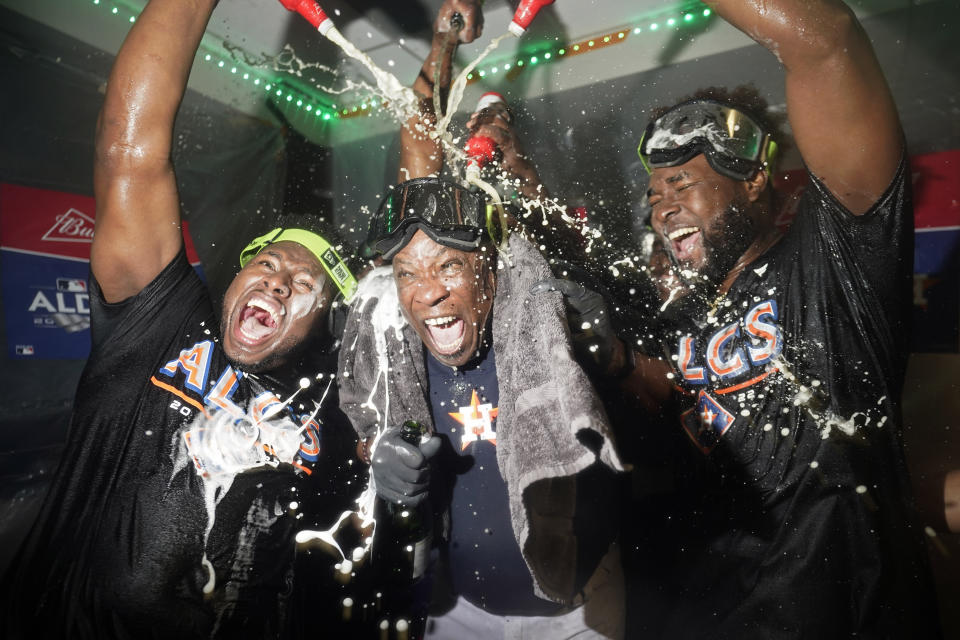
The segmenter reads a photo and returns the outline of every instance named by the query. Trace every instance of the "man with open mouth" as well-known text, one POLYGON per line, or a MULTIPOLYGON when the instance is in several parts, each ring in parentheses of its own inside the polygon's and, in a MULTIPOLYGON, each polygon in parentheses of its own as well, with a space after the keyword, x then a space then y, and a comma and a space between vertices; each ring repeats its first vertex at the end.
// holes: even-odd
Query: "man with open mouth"
POLYGON ((563 302, 558 292, 530 293, 531 285, 551 276, 547 263, 531 244, 515 233, 505 240, 483 198, 455 183, 430 177, 407 181, 390 190, 372 220, 367 246, 389 263, 364 278, 346 326, 340 359, 342 407, 371 450, 372 474, 377 493, 388 502, 418 505, 428 495, 438 517, 433 603, 426 626, 426 638, 558 637, 621 638, 624 618, 622 580, 611 521, 616 515, 612 470, 621 469, 604 411, 584 372, 574 359, 568 336, 563 302), (398 426, 411 419, 428 426, 432 437, 418 446, 401 439, 398 426))
POLYGON ((335 338, 327 328, 333 306, 353 294, 356 282, 334 245, 305 218, 302 225, 277 228, 252 241, 240 255, 240 270, 226 292, 221 313, 185 257, 180 230, 180 201, 170 157, 174 119, 197 47, 217 0, 151 0, 135 23, 117 57, 107 87, 96 140, 95 181, 97 216, 91 259, 92 351, 79 385, 65 452, 42 510, 4 584, 0 631, 3 638, 266 638, 284 635, 292 624, 290 603, 303 596, 303 633, 328 623, 323 606, 338 607, 334 598, 316 600, 319 577, 331 574, 326 564, 295 573, 295 534, 299 528, 319 528, 351 503, 348 459, 355 451, 355 435, 337 408, 336 389, 331 387, 335 364, 335 338), (238 445, 216 442, 201 455, 197 447, 214 423, 243 434, 262 430, 238 445), (284 455, 265 440, 261 426, 268 423, 288 428, 284 455), (252 456, 252 464, 235 463, 244 456, 252 456))
POLYGON ((771 188, 772 166, 780 141, 763 99, 751 88, 706 89, 654 114, 640 140, 638 154, 649 175, 650 219, 688 294, 665 305, 658 348, 668 356, 660 361, 640 356, 628 384, 638 395, 668 407, 688 445, 669 513, 659 513, 647 539, 649 552, 636 600, 646 631, 654 637, 939 637, 938 618, 921 530, 916 521, 902 449, 899 400, 905 371, 911 296, 912 232, 909 170, 897 110, 868 39, 849 8, 836 0, 710 3, 715 13, 771 50, 785 66, 787 116, 811 183, 796 202, 796 217, 786 231, 774 224, 785 206, 771 188))

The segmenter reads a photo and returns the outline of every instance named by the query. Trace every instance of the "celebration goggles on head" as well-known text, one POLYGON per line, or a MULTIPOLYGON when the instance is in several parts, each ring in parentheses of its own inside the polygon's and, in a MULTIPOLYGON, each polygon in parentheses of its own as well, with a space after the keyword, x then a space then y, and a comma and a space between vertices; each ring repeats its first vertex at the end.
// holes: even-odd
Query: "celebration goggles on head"
POLYGON ((307 230, 295 228, 287 229, 280 227, 254 239, 240 253, 240 264, 241 268, 245 267, 254 257, 270 244, 285 241, 295 242, 310 251, 318 260, 347 302, 351 300, 356 291, 358 284, 356 279, 340 256, 327 240, 317 234, 307 230))
POLYGON ((472 192, 455 183, 433 177, 414 179, 398 184, 385 196, 371 220, 365 250, 370 255, 380 254, 385 260, 389 260, 408 243, 417 230, 422 230, 434 241, 442 245, 466 251, 475 250, 482 242, 485 229, 494 242, 498 242, 499 226, 492 206, 488 205, 480 194, 472 192))
POLYGON ((699 154, 704 154, 711 167, 720 174, 738 180, 751 179, 759 169, 766 169, 769 174, 778 146, 756 121, 748 115, 730 106, 711 100, 694 100, 679 104, 648 125, 638 147, 638 153, 645 170, 651 174, 654 168, 671 167, 685 163, 699 154))

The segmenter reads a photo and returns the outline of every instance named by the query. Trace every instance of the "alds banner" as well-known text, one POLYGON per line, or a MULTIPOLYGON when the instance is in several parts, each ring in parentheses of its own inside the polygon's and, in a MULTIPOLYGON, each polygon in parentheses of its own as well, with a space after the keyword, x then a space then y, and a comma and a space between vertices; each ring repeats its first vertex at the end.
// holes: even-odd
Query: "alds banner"
MULTIPOLYGON (((93 198, 75 194, 0 183, 0 269, 2 273, 3 301, 8 356, 14 358, 81 359, 88 357, 90 316, 88 285, 90 248, 94 231, 95 202, 93 198)), ((202 267, 184 222, 183 235, 189 261, 203 278, 202 267)))

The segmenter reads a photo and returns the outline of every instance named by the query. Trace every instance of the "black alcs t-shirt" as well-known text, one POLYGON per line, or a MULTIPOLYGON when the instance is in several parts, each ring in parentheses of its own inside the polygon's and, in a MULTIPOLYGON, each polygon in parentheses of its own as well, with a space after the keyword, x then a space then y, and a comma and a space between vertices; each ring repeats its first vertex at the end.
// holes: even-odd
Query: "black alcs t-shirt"
POLYGON ((742 273, 724 297, 674 315, 664 345, 672 361, 682 428, 692 446, 684 499, 678 501, 668 536, 674 551, 656 591, 674 594, 662 610, 663 632, 669 637, 847 637, 856 632, 905 637, 937 624, 921 540, 911 521, 910 496, 900 438, 899 396, 905 371, 912 260, 912 224, 909 175, 905 161, 885 194, 865 216, 853 216, 814 178, 800 201, 796 218, 786 235, 742 273))
POLYGON ((348 503, 352 431, 338 410, 335 390, 327 396, 317 420, 301 417, 311 413, 330 377, 299 397, 287 411, 292 420, 306 425, 294 463, 260 467, 239 475, 219 504, 206 547, 204 541, 208 520, 203 483, 183 445, 183 432, 199 413, 233 412, 268 405, 273 396, 285 401, 291 391, 236 370, 227 362, 219 343, 219 324, 206 290, 182 253, 137 295, 119 304, 107 304, 93 282, 91 301, 93 349, 79 384, 63 459, 37 521, 6 581, 6 637, 137 638, 198 638, 212 634, 254 638, 277 637, 287 622, 287 604, 293 590, 294 534, 301 528, 314 528, 348 503), (210 577, 202 562, 204 552, 216 571, 216 589, 205 599, 203 589, 210 577))

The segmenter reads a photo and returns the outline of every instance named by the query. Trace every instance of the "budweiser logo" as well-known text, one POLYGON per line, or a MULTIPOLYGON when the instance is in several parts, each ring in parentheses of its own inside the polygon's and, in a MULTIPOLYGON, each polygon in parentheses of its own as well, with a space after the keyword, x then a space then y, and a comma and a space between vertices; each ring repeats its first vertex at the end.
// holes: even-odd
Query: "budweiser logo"
POLYGON ((74 208, 70 208, 67 212, 57 215, 55 224, 42 236, 42 240, 60 242, 92 242, 94 234, 94 219, 74 208))

